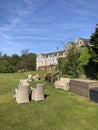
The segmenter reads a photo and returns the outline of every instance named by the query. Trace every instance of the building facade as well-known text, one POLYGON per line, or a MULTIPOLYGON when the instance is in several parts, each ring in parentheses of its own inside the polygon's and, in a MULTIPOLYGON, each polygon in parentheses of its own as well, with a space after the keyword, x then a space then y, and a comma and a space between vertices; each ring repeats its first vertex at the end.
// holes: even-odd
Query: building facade
POLYGON ((90 43, 90 40, 89 39, 79 38, 78 38, 75 43, 77 43, 75 44, 79 47, 85 47, 87 44, 89 47, 90 43))
POLYGON ((65 51, 63 50, 61 51, 59 51, 45 54, 43 53, 39 53, 41 54, 37 55, 36 63, 36 67, 37 71, 39 69, 48 70, 46 69, 50 70, 55 69, 58 63, 58 58, 61 57, 65 57, 65 51))
MULTIPOLYGON (((50 53, 45 54, 43 53, 39 53, 41 54, 37 55, 36 62, 36 67, 37 71, 39 69, 48 70, 46 69, 50 70, 55 69, 58 64, 58 58, 61 57, 66 57, 66 54, 67 50, 71 48, 72 46, 72 42, 68 42, 65 47, 64 50, 50 53)), ((87 45, 89 45, 89 39, 78 38, 76 41, 77 42, 73 42, 75 43, 77 47, 82 48, 86 46, 87 45)))

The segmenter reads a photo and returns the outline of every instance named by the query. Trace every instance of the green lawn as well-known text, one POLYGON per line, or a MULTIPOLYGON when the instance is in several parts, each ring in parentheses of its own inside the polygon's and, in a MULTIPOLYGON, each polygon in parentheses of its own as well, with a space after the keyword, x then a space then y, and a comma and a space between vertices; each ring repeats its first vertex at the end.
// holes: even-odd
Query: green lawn
MULTIPOLYGON (((17 104, 15 100, 13 100, 13 95, 12 90, 16 87, 18 86, 19 80, 20 79, 27 78, 27 73, 15 73, 11 74, 0 74, 0 130, 98 130, 98 104, 93 102, 88 99, 78 96, 75 95, 67 91, 68 92, 66 92, 62 90, 54 89, 52 84, 46 83, 46 88, 45 90, 46 98, 44 101, 36 102, 32 101, 28 103, 22 104, 17 104)), ((37 82, 32 81, 29 85, 34 87, 37 82)), ((39 81, 42 82, 44 81, 39 81)))

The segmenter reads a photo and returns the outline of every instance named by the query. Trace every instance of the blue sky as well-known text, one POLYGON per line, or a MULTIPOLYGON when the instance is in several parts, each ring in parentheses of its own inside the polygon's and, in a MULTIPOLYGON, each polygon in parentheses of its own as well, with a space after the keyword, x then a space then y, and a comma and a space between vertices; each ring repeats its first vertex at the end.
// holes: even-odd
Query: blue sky
POLYGON ((66 44, 66 43, 71 41, 75 41, 80 37, 89 39, 92 33, 95 31, 96 23, 98 23, 98 0, 0 0, 0 51, 4 54, 12 55, 13 54, 21 54, 21 51, 27 49, 31 52, 38 54, 41 53, 46 53, 50 52, 57 51, 57 49, 61 50, 64 48, 62 43, 66 44))

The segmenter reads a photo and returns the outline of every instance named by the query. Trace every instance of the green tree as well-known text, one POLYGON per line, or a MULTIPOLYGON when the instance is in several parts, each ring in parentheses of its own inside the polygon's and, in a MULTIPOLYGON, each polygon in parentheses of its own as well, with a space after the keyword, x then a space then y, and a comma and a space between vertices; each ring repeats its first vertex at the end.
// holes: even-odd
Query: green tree
POLYGON ((34 53, 29 53, 27 57, 28 59, 29 65, 28 66, 29 70, 35 70, 36 68, 36 54, 34 53))
MULTIPOLYGON (((89 53, 88 47, 85 47, 81 52, 80 56, 78 60, 78 73, 81 77, 81 75, 86 75, 85 70, 86 72, 85 68, 89 63, 89 58, 90 60, 91 56, 89 53)), ((86 69, 87 69, 87 68, 86 67, 86 69)))
POLYGON ((91 35, 90 42, 91 46, 90 47, 90 52, 93 60, 98 66, 98 27, 96 27, 95 32, 91 35))
POLYGON ((22 50, 22 52, 20 64, 20 69, 25 70, 25 71, 29 70, 29 63, 30 65, 28 58, 29 53, 29 49, 24 49, 26 50, 22 50))
POLYGON ((2 57, 2 51, 0 49, 0 60, 2 57))
POLYGON ((4 73, 8 73, 11 72, 9 73, 15 72, 15 67, 12 63, 11 65, 11 57, 6 54, 2 55, 2 56, 0 60, 0 72, 4 73))
POLYGON ((21 60, 21 57, 19 55, 15 54, 13 54, 10 59, 10 65, 14 67, 16 72, 17 71, 19 70, 19 64, 21 60))
POLYGON ((87 70, 88 77, 89 75, 90 77, 98 79, 98 27, 96 27, 94 34, 93 32, 90 38, 90 41, 89 52, 91 55, 91 57, 89 61, 89 65, 87 67, 88 72, 87 70), (88 73, 91 72, 91 74, 88 73))
POLYGON ((24 71, 31 70, 35 70, 36 68, 36 54, 34 53, 29 53, 29 51, 27 48, 26 50, 22 50, 22 54, 21 59, 19 66, 21 70, 26 70, 24 71))
POLYGON ((59 57, 58 60, 58 64, 57 69, 63 72, 64 72, 64 68, 65 58, 63 57, 59 57))
POLYGON ((61 65, 62 73, 63 74, 73 77, 78 77, 78 69, 77 65, 78 67, 78 62, 77 61, 80 55, 80 51, 78 47, 76 47, 75 43, 72 42, 71 44, 72 44, 70 48, 66 51, 66 56, 63 60, 62 58, 59 63, 60 63, 59 66, 60 64, 59 69, 61 65))
POLYGON ((9 62, 6 60, 0 60, 0 72, 5 73, 7 73, 8 72, 9 62))
POLYGON ((22 71, 31 70, 35 70, 36 68, 36 54, 34 53, 29 53, 27 49, 23 51, 22 50, 22 55, 20 56, 16 54, 11 55, 13 56, 9 56, 6 54, 2 55, 0 52, 1 56, 0 54, 1 57, 0 58, 0 72, 5 73, 12 72, 10 73, 15 72, 21 70, 22 71))

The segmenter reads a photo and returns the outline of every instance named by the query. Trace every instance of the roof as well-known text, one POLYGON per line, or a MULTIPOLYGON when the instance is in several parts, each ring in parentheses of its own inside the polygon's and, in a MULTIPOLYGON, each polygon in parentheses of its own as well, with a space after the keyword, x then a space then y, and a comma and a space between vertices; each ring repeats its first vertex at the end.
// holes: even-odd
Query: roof
POLYGON ((65 51, 66 50, 61 50, 59 51, 47 53, 41 53, 38 55, 43 55, 44 56, 56 54, 60 53, 64 53, 65 51))

